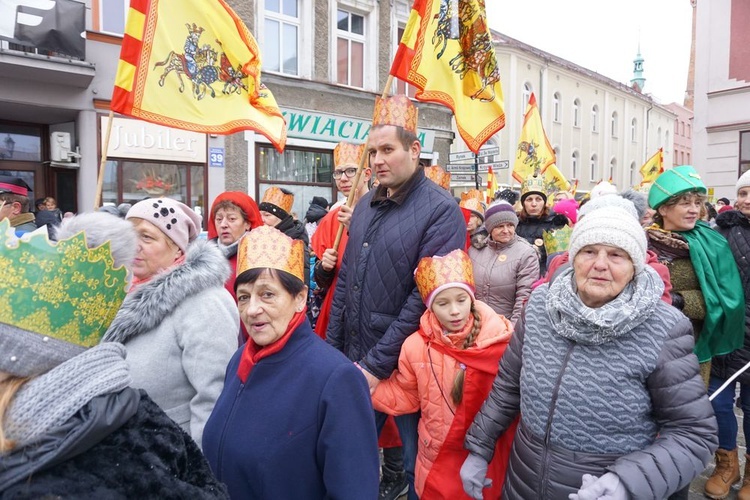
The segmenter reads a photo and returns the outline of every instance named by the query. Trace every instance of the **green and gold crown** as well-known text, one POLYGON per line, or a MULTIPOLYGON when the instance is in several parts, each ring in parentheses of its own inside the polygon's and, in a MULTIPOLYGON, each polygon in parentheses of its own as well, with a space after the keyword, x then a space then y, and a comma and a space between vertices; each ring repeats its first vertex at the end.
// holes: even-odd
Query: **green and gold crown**
POLYGON ((124 266, 115 268, 109 242, 91 250, 87 247, 85 234, 82 232, 56 243, 50 242, 45 234, 34 234, 27 238, 17 239, 7 219, 0 223, 0 318, 0 322, 35 333, 64 341, 84 347, 92 347, 98 343, 115 316, 126 294, 127 272, 124 266))
POLYGON ((548 255, 559 252, 567 251, 569 247, 572 230, 570 226, 566 225, 561 228, 549 231, 543 231, 543 238, 544 246, 548 255))

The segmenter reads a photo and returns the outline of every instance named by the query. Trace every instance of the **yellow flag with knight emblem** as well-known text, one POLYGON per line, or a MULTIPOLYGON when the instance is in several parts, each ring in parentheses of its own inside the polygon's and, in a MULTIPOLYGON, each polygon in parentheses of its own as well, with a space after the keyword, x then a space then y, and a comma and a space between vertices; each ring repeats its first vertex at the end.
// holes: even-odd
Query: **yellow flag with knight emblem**
POLYGON ((556 162, 556 155, 546 136, 537 104, 535 96, 532 92, 525 115, 520 138, 517 148, 517 155, 515 160, 512 174, 515 180, 522 183, 530 176, 537 176, 545 172, 548 167, 556 162))
POLYGON ((162 125, 199 132, 225 135, 244 130, 254 130, 268 138, 278 151, 283 151, 286 140, 286 123, 271 92, 260 81, 261 60, 257 43, 245 25, 224 0, 131 0, 111 104, 112 111, 162 125))
POLYGON ((415 98, 421 101, 441 103, 453 110, 457 128, 463 140, 473 152, 477 153, 482 145, 505 125, 502 90, 498 66, 490 32, 487 24, 484 0, 416 0, 392 65, 390 74, 417 87, 415 98))
POLYGON ((640 169, 640 172, 643 178, 641 184, 652 183, 660 174, 664 172, 663 163, 663 148, 660 148, 656 153, 645 162, 640 169))

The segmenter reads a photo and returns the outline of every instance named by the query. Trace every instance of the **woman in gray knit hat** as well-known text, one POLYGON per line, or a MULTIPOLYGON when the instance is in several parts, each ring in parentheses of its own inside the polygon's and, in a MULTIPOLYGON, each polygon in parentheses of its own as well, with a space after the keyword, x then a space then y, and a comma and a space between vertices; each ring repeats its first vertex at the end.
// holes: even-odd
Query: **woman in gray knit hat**
POLYGON ((492 390, 468 431, 464 444, 470 453, 460 472, 468 496, 481 500, 487 466, 498 438, 520 416, 504 484, 503 498, 545 499, 663 499, 682 488, 703 471, 717 445, 716 420, 701 379, 689 319, 660 300, 664 283, 646 262, 646 236, 635 216, 615 206, 595 209, 577 223, 571 235, 569 253, 572 266, 559 273, 553 281, 534 290, 502 359, 492 390))
POLYGON ((480 248, 469 247, 469 255, 473 263, 477 298, 490 306, 495 312, 504 316, 515 324, 521 316, 522 309, 532 290, 532 285, 539 277, 539 262, 537 253, 533 246, 515 234, 518 219, 512 206, 506 200, 500 200, 493 203, 485 213, 485 227, 489 235, 480 248))
POLYGON ((144 392, 130 388, 131 378, 123 344, 98 343, 124 297, 129 277, 124 265, 129 265, 135 254, 136 236, 130 224, 107 213, 90 213, 67 219, 57 230, 58 244, 48 242, 42 234, 27 241, 14 242, 8 237, 9 222, 0 222, 0 260, 4 279, 0 280, 0 498, 64 498, 87 499, 122 498, 227 498, 226 488, 215 479, 198 447, 144 392))

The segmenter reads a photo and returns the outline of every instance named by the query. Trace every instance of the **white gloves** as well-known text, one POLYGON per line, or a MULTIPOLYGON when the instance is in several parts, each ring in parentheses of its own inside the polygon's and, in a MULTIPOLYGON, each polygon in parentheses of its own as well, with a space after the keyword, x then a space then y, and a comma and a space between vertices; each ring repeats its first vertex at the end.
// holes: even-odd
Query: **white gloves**
POLYGON ((598 478, 592 475, 586 474, 582 476, 582 485, 578 492, 569 495, 569 500, 629 500, 630 496, 617 475, 613 473, 609 472, 598 478))
POLYGON ((488 463, 481 457, 477 455, 470 453, 461 468, 460 473, 464 490, 468 496, 475 500, 483 500, 483 489, 491 486, 492 480, 486 478, 488 467, 488 463))

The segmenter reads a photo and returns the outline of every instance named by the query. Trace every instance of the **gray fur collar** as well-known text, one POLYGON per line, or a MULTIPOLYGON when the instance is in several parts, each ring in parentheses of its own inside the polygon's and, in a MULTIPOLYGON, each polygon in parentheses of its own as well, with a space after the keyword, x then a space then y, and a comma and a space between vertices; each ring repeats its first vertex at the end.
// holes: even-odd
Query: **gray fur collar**
POLYGON ((158 275, 128 295, 101 342, 117 342, 124 343, 140 334, 153 330, 166 318, 186 299, 209 288, 223 286, 230 273, 230 267, 227 260, 217 246, 213 243, 201 240, 197 240, 189 246, 185 262, 166 273, 158 275))

